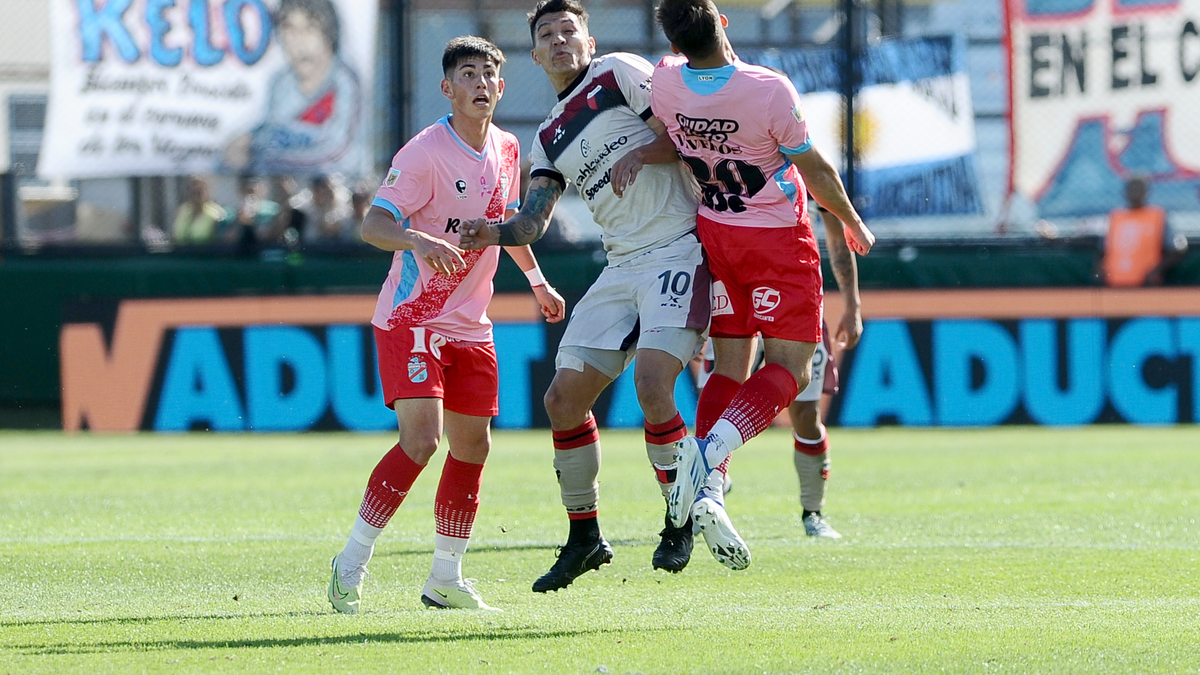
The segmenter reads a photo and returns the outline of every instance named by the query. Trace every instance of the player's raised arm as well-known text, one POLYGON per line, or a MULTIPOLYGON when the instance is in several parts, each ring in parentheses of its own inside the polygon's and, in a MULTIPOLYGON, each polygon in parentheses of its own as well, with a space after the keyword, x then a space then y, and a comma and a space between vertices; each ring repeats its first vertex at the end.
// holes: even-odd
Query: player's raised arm
POLYGON ((368 212, 363 222, 361 233, 362 241, 387 251, 412 250, 423 259, 435 271, 441 274, 450 275, 466 265, 462 255, 462 250, 447 242, 414 229, 401 227, 391 212, 378 206, 373 206, 368 212))
POLYGON ((531 181, 521 209, 517 214, 497 225, 488 225, 484 219, 478 219, 460 226, 460 244, 464 250, 475 250, 497 245, 508 247, 528 245, 540 239, 548 228, 553 210, 565 187, 559 180, 548 176, 534 176, 531 181))
POLYGON ((798 169, 806 187, 818 203, 843 223, 848 246, 859 255, 866 255, 874 244, 875 238, 863 222, 851 203, 837 171, 816 147, 811 147, 800 154, 784 154, 798 169))
POLYGON ((655 117, 651 116, 645 122, 657 135, 655 140, 632 150, 615 162, 610 171, 612 189, 618 197, 622 197, 626 188, 634 183, 638 173, 645 164, 666 164, 679 161, 678 150, 667 133, 665 125, 655 117))
POLYGON ((834 330, 835 341, 839 346, 839 350, 852 349, 857 345, 863 330, 861 306, 856 258, 848 246, 845 236, 845 226, 828 211, 822 209, 820 214, 826 233, 826 246, 833 273, 844 302, 844 309, 838 325, 834 330))

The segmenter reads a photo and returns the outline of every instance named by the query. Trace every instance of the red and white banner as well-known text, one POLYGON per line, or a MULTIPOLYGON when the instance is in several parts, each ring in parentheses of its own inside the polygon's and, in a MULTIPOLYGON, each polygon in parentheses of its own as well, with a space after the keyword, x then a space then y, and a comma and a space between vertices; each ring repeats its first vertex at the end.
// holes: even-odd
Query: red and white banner
POLYGON ((1200 211, 1200 126, 1195 123, 1200 104, 1200 0, 1007 0, 1011 112, 1011 188, 1036 202, 1042 216, 1081 216, 1101 214, 1124 204, 1122 183, 1132 175, 1147 175, 1152 181, 1151 201, 1171 210, 1200 211))

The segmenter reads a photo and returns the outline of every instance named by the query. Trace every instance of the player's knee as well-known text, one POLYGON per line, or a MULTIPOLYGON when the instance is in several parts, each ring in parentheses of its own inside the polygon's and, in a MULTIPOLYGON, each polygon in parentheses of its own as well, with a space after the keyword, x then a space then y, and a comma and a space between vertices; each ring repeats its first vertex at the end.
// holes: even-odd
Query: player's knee
POLYGON ((674 396, 674 383, 656 372, 647 372, 637 371, 635 375, 635 387, 640 405, 645 412, 675 407, 674 396))
POLYGON ((571 392, 569 387, 562 386, 556 379, 547 390, 544 396, 543 401, 548 416, 554 428, 562 428, 564 424, 568 424, 577 418, 581 420, 586 417, 588 406, 583 406, 582 412, 580 409, 581 405, 577 397, 571 392))
POLYGON ((401 429, 399 444, 414 462, 422 465, 426 464, 436 451, 440 442, 440 434, 434 430, 425 430, 413 429, 407 430, 401 429))

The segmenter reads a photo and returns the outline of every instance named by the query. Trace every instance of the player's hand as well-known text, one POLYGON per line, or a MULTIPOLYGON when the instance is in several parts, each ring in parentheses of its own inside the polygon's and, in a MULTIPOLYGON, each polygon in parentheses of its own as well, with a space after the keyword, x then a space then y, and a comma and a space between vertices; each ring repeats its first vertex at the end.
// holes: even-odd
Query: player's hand
POLYGON ((419 238, 415 247, 415 251, 435 272, 449 276, 466 267, 462 249, 440 239, 426 235, 419 238))
POLYGON ((532 288, 534 294, 540 306, 543 315, 548 323, 556 323, 562 321, 565 317, 565 309, 566 303, 560 294, 552 287, 548 284, 542 284, 532 288))
POLYGON ((861 256, 867 255, 875 243, 875 237, 865 225, 860 223, 850 225, 846 225, 843 232, 848 246, 853 252, 861 256))
POLYGON ((477 250, 499 244, 499 229, 497 225, 488 224, 485 219, 478 219, 463 223, 459 225, 460 245, 463 250, 477 250))
POLYGON ((843 313, 834 334, 834 341, 837 353, 854 348, 860 340, 863 330, 861 311, 857 308, 847 307, 843 313))
POLYGON ((610 178, 613 191, 618 198, 622 197, 625 190, 633 184, 644 163, 643 155, 640 148, 636 148, 619 159, 610 169, 610 178))

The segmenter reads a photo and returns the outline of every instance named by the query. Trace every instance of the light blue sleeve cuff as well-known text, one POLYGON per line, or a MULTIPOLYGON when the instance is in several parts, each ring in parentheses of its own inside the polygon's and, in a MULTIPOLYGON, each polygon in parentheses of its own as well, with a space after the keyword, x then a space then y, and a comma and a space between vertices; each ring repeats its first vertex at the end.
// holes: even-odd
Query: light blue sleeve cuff
POLYGON ((801 154, 812 148, 812 140, 810 137, 806 142, 796 148, 788 148, 780 145, 780 151, 785 154, 796 155, 801 154))
POLYGON ((519 210, 521 203, 519 199, 506 206, 506 210, 519 210))
POLYGON ((377 196, 372 202, 372 206, 377 206, 390 212, 397 221, 403 220, 401 213, 397 207, 385 199, 377 196))

